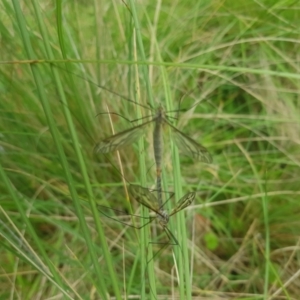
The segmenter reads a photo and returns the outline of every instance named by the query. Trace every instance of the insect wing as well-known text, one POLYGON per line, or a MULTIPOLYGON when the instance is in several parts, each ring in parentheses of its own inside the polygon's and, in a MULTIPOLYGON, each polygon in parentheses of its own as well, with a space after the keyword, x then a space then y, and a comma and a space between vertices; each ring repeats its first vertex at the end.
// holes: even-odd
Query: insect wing
POLYGON ((133 128, 131 128, 116 134, 101 141, 95 145, 94 151, 97 153, 107 153, 115 151, 124 146, 131 144, 137 140, 143 134, 144 130, 144 127, 150 122, 146 122, 146 123, 137 126, 133 128))
POLYGON ((195 193, 189 193, 185 195, 177 202, 176 206, 172 209, 172 210, 169 215, 170 217, 180 211, 189 206, 193 201, 195 197, 195 193))
POLYGON ((202 162, 208 163, 212 163, 212 158, 206 148, 201 145, 193 139, 188 136, 180 131, 169 122, 167 122, 170 127, 171 127, 172 131, 172 136, 178 148, 185 154, 193 158, 202 162))
POLYGON ((157 204, 157 200, 155 196, 146 188, 136 185, 130 185, 129 187, 129 191, 131 195, 135 200, 149 209, 157 213, 159 213, 159 210, 157 204))

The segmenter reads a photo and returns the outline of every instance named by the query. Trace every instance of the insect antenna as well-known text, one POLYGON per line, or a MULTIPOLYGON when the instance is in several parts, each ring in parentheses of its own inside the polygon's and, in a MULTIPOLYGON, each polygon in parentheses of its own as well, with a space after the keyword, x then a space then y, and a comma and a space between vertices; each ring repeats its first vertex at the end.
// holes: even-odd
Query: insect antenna
POLYGON ((50 63, 50 64, 57 68, 62 70, 72 75, 82 79, 89 83, 102 89, 108 92, 136 105, 138 105, 146 109, 151 110, 151 107, 149 107, 138 102, 133 100, 130 98, 112 90, 104 86, 97 83, 90 79, 86 76, 81 75, 75 72, 71 71, 59 66, 58 65, 51 62, 50 63))

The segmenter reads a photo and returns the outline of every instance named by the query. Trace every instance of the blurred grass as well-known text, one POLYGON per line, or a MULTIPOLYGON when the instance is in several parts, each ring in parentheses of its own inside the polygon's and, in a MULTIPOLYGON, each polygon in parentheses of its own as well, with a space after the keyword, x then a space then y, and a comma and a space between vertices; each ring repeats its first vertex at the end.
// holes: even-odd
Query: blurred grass
MULTIPOLYGON (((36 299, 57 296, 82 299, 123 295, 159 299, 177 298, 244 299, 298 299, 299 231, 299 112, 298 95, 299 9, 294 1, 246 1, 242 3, 235 1, 131 3, 97 2, 69 1, 53 3, 44 1, 37 3, 42 17, 38 22, 35 2, 20 2, 34 56, 28 57, 21 35, 15 8, 8 0, 1 3, 0 18, 1 45, 0 90, 1 95, 0 142, 2 172, 1 183, 1 234, 2 298, 36 299), (165 154, 164 184, 166 190, 176 191, 177 200, 182 192, 198 190, 195 204, 170 222, 170 228, 180 242, 180 247, 174 247, 180 281, 187 283, 178 287, 178 277, 172 257, 172 247, 168 247, 145 268, 148 240, 162 240, 146 227, 141 240, 138 231, 106 218, 83 205, 75 209, 70 194, 72 188, 79 199, 89 200, 127 212, 139 210, 137 203, 129 203, 123 185, 116 153, 107 156, 94 155, 92 149, 96 141, 111 134, 109 116, 98 112, 115 111, 131 120, 149 113, 86 80, 87 79, 144 104, 151 103, 150 86, 154 104, 161 102, 171 109, 176 109, 180 99, 183 112, 179 114, 178 127, 208 148, 214 159, 213 165, 204 165, 183 156, 177 159, 176 149, 165 154), (37 85, 32 74, 33 67, 37 69, 53 120, 54 134, 46 117, 37 85), (105 245, 99 239, 99 225, 108 244, 109 257, 104 259, 105 245), (50 63, 43 62, 29 66, 28 59, 49 60, 55 65, 53 74, 50 63), (134 60, 136 54, 139 60, 156 63, 136 66, 125 62, 134 60), (77 63, 60 63, 63 58, 76 59, 77 63), (38 25, 42 21, 45 27, 48 41, 38 25), (68 108, 62 103, 61 92, 66 95, 68 108), (59 6, 62 10, 61 24, 57 23, 59 6), (56 75, 62 83, 62 92, 57 88, 56 75), (74 134, 66 114, 68 110, 74 127, 74 134), (86 186, 86 179, 91 188, 92 197, 86 186), (49 57, 47 42, 54 56, 49 57), (85 217, 79 222, 78 213, 85 217)), ((133 145, 120 152, 126 180, 151 187, 155 184, 150 132, 146 134, 145 145, 133 145)), ((112 114, 115 132, 131 126, 126 120, 112 114)), ((130 221, 128 217, 117 214, 119 218, 130 221)))

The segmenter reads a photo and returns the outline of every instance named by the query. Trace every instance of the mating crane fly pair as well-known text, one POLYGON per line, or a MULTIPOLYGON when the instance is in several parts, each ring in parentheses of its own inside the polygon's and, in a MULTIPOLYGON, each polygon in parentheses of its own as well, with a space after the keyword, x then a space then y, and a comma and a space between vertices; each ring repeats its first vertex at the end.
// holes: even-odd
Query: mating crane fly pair
POLYGON ((170 217, 191 204, 195 197, 195 193, 188 193, 179 200, 176 205, 169 214, 163 208, 161 181, 161 171, 163 147, 162 126, 166 125, 171 129, 172 137, 177 147, 185 154, 201 162, 210 163, 212 162, 212 158, 207 149, 172 125, 168 120, 161 105, 157 110, 156 116, 142 124, 115 134, 97 143, 94 149, 95 153, 107 153, 115 151, 123 147, 133 143, 141 137, 146 126, 154 122, 153 141, 153 145, 156 168, 156 180, 157 200, 155 197, 148 189, 137 185, 130 185, 129 190, 134 199, 147 208, 155 212, 160 225, 166 233, 170 240, 173 239, 177 245, 178 244, 177 240, 167 227, 168 222, 170 217))

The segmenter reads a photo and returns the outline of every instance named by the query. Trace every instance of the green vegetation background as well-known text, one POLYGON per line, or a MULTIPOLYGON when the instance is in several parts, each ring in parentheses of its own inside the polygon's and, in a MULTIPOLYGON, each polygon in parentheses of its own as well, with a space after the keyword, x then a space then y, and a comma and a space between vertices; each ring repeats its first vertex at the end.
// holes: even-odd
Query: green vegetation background
POLYGON ((1 299, 44 299, 49 298, 80 299, 230 299, 299 299, 299 232, 300 228, 299 199, 299 115, 299 6, 297 1, 142 1, 138 2, 104 1, 3 1, 0 5, 1 64, 0 73, 1 116, 0 121, 0 231, 1 299), (127 196, 126 182, 154 188, 155 176, 150 130, 141 141, 116 153, 101 155, 92 153, 95 142, 112 134, 111 122, 116 133, 137 123, 127 122, 153 113, 143 107, 128 101, 124 96, 148 107, 154 107, 161 103, 169 110, 181 109, 176 120, 170 119, 181 130, 208 148, 214 159, 213 164, 207 165, 178 154, 172 143, 167 144, 164 159, 164 190, 176 193, 166 205, 170 208, 185 192, 196 191, 196 199, 190 207, 172 218, 169 227, 180 244, 166 247, 156 255, 166 238, 155 222, 138 230, 106 217, 104 213, 128 224, 143 225, 148 219, 130 218, 130 212, 148 218, 148 211, 127 196), (97 209, 96 204, 112 207, 118 212, 102 207, 97 209), (117 113, 109 116, 107 110, 117 113))

